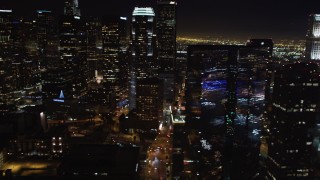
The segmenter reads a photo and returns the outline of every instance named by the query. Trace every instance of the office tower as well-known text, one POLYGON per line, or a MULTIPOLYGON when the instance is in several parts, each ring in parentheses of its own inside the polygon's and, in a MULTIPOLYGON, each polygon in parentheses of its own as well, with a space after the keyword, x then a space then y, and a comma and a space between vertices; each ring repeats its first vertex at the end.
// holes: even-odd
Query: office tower
MULTIPOLYGON (((34 60, 38 58, 38 53, 37 30, 37 24, 36 19, 32 18, 21 18, 20 21, 22 20, 23 21, 22 28, 22 32, 25 39, 25 44, 26 52, 30 58, 30 59, 34 59, 34 60)), ((37 64, 35 64, 36 66, 36 68, 38 68, 37 64)))
MULTIPOLYGON (((255 126, 254 124, 261 119, 265 111, 265 94, 268 88, 267 79, 268 71, 270 67, 269 66, 272 62, 273 43, 272 39, 251 39, 247 41, 246 47, 240 49, 240 57, 238 63, 237 93, 237 121, 241 124, 245 124, 247 133, 247 135, 254 130, 260 130, 259 126, 255 126)), ((257 135, 250 139, 254 141, 259 141, 260 134, 255 134, 257 135)))
POLYGON ((257 172, 260 172, 259 159, 261 158, 259 153, 260 143, 265 144, 266 135, 264 131, 265 124, 266 126, 265 115, 265 94, 269 85, 267 80, 268 76, 269 66, 272 62, 273 43, 272 39, 251 39, 247 41, 246 47, 240 48, 237 72, 237 82, 236 93, 237 99, 235 125, 235 133, 236 151, 241 151, 237 155, 233 157, 233 162, 232 177, 240 176, 249 179, 256 175, 257 172))
POLYGON ((116 17, 112 18, 107 18, 103 19, 102 26, 102 60, 101 58, 102 64, 101 74, 103 77, 103 82, 104 82, 110 86, 112 90, 118 94, 119 94, 120 87, 120 83, 119 79, 120 75, 120 70, 119 66, 120 66, 119 60, 120 46, 120 18, 116 17))
POLYGON ((182 104, 182 101, 184 97, 186 76, 187 68, 187 52, 186 50, 182 50, 178 49, 176 55, 176 65, 175 69, 176 73, 175 78, 175 96, 176 94, 175 101, 175 105, 182 106, 183 110, 185 107, 186 106, 182 104))
POLYGON ((136 101, 137 105, 136 107, 138 116, 143 123, 141 125, 145 127, 143 128, 153 129, 157 129, 159 126, 159 122, 161 119, 163 112, 163 81, 157 78, 148 78, 146 79, 141 79, 137 81, 137 99, 136 101))
POLYGON ((154 10, 150 7, 135 7, 132 16, 132 31, 131 35, 132 45, 131 53, 132 53, 130 76, 130 109, 134 109, 136 106, 136 102, 135 104, 136 98, 135 96, 136 92, 136 80, 152 77, 156 77, 158 74, 158 69, 156 49, 155 21, 155 15, 154 10))
POLYGON ((43 10, 39 10, 37 11, 36 24, 37 42, 38 48, 39 64, 39 68, 41 69, 45 69, 49 66, 48 65, 52 59, 49 59, 48 56, 50 56, 50 52, 52 49, 52 45, 54 41, 54 35, 56 34, 55 23, 54 18, 51 11, 43 10))
POLYGON ((129 78, 129 68, 130 70, 129 61, 130 54, 129 50, 130 40, 130 35, 129 30, 130 22, 127 17, 120 17, 119 28, 120 41, 119 62, 120 77, 119 75, 120 88, 119 101, 124 103, 118 103, 119 108, 120 107, 128 104, 128 98, 129 78))
POLYGON ((232 127, 234 115, 230 115, 235 111, 235 104, 236 104, 234 84, 236 81, 234 73, 238 58, 238 46, 220 46, 198 45, 192 45, 188 47, 187 77, 186 86, 186 109, 187 113, 194 117, 199 118, 208 111, 217 116, 221 116, 222 120, 226 113, 231 113, 226 118, 228 117, 228 132, 232 134, 232 127), (229 100, 226 112, 223 103, 226 102, 229 100), (217 110, 213 110, 215 106, 217 110), (229 85, 226 84, 229 80, 229 85))
POLYGON ((10 56, 11 55, 12 45, 12 10, 2 9, 0 9, 0 34, 1 52, 1 58, 3 59, 10 56))
POLYGON ((160 72, 174 72, 175 61, 176 53, 176 9, 177 3, 173 1, 165 0, 161 0, 157 2, 157 29, 158 49, 158 53, 160 69, 160 72))
POLYGON ((102 24, 102 58, 101 60, 102 68, 99 72, 102 76, 104 81, 116 94, 116 99, 117 103, 124 100, 127 97, 123 95, 125 95, 127 91, 127 85, 128 69, 127 71, 128 66, 127 62, 129 61, 127 56, 129 43, 128 39, 127 17, 110 17, 108 18, 104 18, 102 24))
POLYGON ((307 33, 306 48, 306 60, 320 60, 320 14, 313 14, 309 16, 309 25, 307 33))
POLYGON ((0 12, 0 82, 1 80, 2 84, 0 87, 0 104, 7 103, 10 101, 11 97, 10 93, 14 91, 13 80, 13 78, 11 70, 13 57, 12 55, 13 49, 12 28, 12 10, 5 9, 1 9, 0 12))
POLYGON ((174 98, 175 82, 175 75, 176 46, 176 9, 177 3, 174 1, 165 0, 161 0, 157 2, 157 33, 158 47, 159 69, 159 78, 164 79, 164 97, 168 102, 173 102, 174 98))
POLYGON ((64 6, 64 14, 67 16, 81 16, 80 10, 78 2, 78 0, 66 0, 64 6))
POLYGON ((78 7, 77 2, 78 1, 74 0, 74 5, 70 5, 70 1, 66 1, 65 8, 65 14, 60 20, 60 54, 61 68, 70 74, 63 78, 72 78, 71 82, 64 91, 67 98, 77 98, 82 96, 85 94, 87 86, 86 82, 87 76, 87 67, 86 52, 87 38, 85 28, 85 24, 83 20, 79 15, 77 7, 78 7))
POLYGON ((233 177, 240 176, 248 178, 252 177, 257 170, 252 164, 258 162, 259 154, 253 149, 258 149, 257 145, 260 140, 260 122, 263 118, 264 108, 264 97, 266 82, 266 68, 269 61, 271 60, 273 43, 271 39, 251 39, 246 46, 225 46, 193 45, 188 47, 188 53, 186 85, 186 110, 188 123, 195 128, 204 129, 205 124, 210 123, 207 125, 220 130, 216 131, 224 132, 216 135, 212 132, 207 132, 216 136, 226 137, 223 143, 223 173, 225 177, 233 177), (236 151, 242 152, 234 155, 236 151), (252 158, 256 162, 250 162, 252 158), (220 127, 223 124, 224 130, 220 127))
POLYGON ((38 69, 37 61, 38 57, 37 53, 36 30, 36 25, 34 20, 29 18, 17 18, 12 21, 12 29, 11 33, 12 41, 12 49, 11 53, 12 57, 11 65, 10 69, 6 69, 11 72, 12 78, 12 83, 11 85, 15 91, 14 94, 15 103, 23 106, 23 98, 20 98, 36 91, 37 91, 37 86, 40 82, 40 73, 38 69))
POLYGON ((86 19, 86 23, 87 43, 87 53, 88 73, 88 80, 89 82, 96 81, 98 76, 99 62, 98 64, 99 58, 100 53, 98 49, 98 48, 101 43, 101 19, 97 17, 89 17, 86 19))
POLYGON ((317 151, 319 151, 319 126, 317 126, 319 119, 319 108, 320 100, 318 95, 320 91, 319 85, 320 81, 318 67, 316 64, 308 63, 297 63, 284 66, 282 69, 277 71, 275 75, 275 80, 273 89, 272 110, 268 117, 270 122, 270 135, 268 143, 268 154, 267 169, 269 176, 275 179, 295 179, 299 178, 310 179, 314 178, 315 159, 317 151))
MULTIPOLYGON (((207 167, 208 165, 203 164, 203 167, 215 169, 219 166, 223 166, 223 173, 226 178, 231 176, 233 165, 233 157, 234 147, 236 110, 237 100, 236 94, 237 78, 237 64, 239 57, 239 46, 222 46, 200 45, 190 45, 188 49, 187 76, 186 81, 186 112, 188 116, 187 123, 193 123, 192 128, 199 128, 201 132, 207 124, 211 121, 219 127, 219 131, 213 132, 206 132, 214 135, 216 137, 218 136, 226 140, 217 146, 223 146, 223 150, 218 148, 215 151, 220 151, 223 156, 222 160, 207 167)), ((202 176, 206 176, 206 172, 203 170, 199 170, 202 176)))
POLYGON ((27 52, 26 54, 26 38, 24 28, 24 20, 21 18, 17 18, 19 19, 14 19, 12 24, 13 26, 12 30, 13 48, 13 52, 12 52, 14 55, 12 61, 12 73, 14 80, 13 86, 16 91, 22 90, 24 86, 23 75, 22 77, 23 65, 27 52))

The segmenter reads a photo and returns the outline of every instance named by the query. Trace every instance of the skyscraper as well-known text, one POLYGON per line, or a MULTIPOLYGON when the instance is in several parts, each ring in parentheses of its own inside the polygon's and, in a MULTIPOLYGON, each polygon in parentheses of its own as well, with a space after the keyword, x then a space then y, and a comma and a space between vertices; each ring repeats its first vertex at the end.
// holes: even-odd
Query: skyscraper
POLYGON ((175 76, 177 75, 175 70, 176 52, 176 8, 177 4, 175 1, 165 0, 161 0, 157 2, 157 35, 158 45, 159 67, 159 78, 164 79, 164 97, 168 102, 173 102, 174 98, 175 82, 175 76))
POLYGON ((317 65, 309 63, 298 63, 284 66, 281 70, 277 71, 275 78, 271 112, 268 116, 270 123, 270 134, 268 144, 268 153, 267 168, 269 176, 275 179, 288 179, 305 178, 310 179, 314 177, 315 159, 317 151, 319 151, 319 126, 317 126, 319 119, 319 107, 320 101, 319 96, 320 90, 319 85, 320 81, 318 69, 317 65))
POLYGON ((120 95, 119 97, 120 101, 125 101, 125 103, 121 103, 117 105, 120 105, 118 106, 127 105, 128 101, 129 78, 129 71, 130 67, 129 64, 130 54, 129 50, 130 40, 130 36, 129 31, 130 31, 128 18, 126 17, 120 17, 119 28, 120 42, 119 61, 119 66, 120 74, 119 78, 120 86, 120 95))
POLYGON ((224 137, 223 152, 223 165, 224 176, 232 178, 240 176, 246 179, 254 176, 257 166, 254 161, 258 162, 259 154, 253 149, 258 149, 257 145, 259 141, 260 134, 252 135, 252 131, 260 131, 259 123, 264 112, 264 96, 266 73, 266 67, 268 62, 272 56, 272 48, 273 44, 271 39, 253 39, 248 42, 247 46, 225 46, 203 45, 192 45, 188 47, 187 77, 186 80, 186 102, 187 122, 198 125, 199 129, 203 129, 206 123, 213 128, 219 129, 222 133, 217 135, 224 137))
POLYGON ((12 10, 6 9, 0 9, 0 36, 1 54, 0 54, 2 59, 3 58, 10 56, 11 54, 10 48, 12 47, 12 10))
POLYGON ((306 49, 306 60, 320 60, 320 14, 313 14, 309 16, 309 25, 307 34, 306 49))
POLYGON ((187 78, 186 83, 186 112, 190 120, 197 121, 196 124, 203 128, 204 124, 212 119, 218 124, 224 124, 219 128, 222 133, 218 135, 225 139, 224 145, 223 162, 209 168, 217 168, 214 166, 223 166, 224 175, 226 178, 230 177, 232 169, 233 163, 234 140, 237 98, 236 94, 237 84, 237 64, 239 57, 239 46, 223 46, 201 45, 188 46, 187 78))
POLYGON ((64 10, 64 14, 68 16, 81 16, 78 0, 67 0, 65 1, 64 10))
POLYGON ((54 35, 56 34, 55 27, 54 18, 51 11, 43 10, 38 10, 37 13, 36 23, 37 39, 38 48, 39 60, 39 66, 42 70, 48 67, 48 61, 51 61, 47 58, 50 54, 51 46, 49 45, 52 45, 54 40, 54 35))
POLYGON ((233 124, 236 101, 235 95, 235 87, 236 77, 234 76, 234 72, 237 65, 239 46, 221 46, 199 45, 192 45, 188 47, 188 56, 186 90, 186 110, 188 114, 198 119, 207 112, 223 119, 225 115, 228 120, 227 127, 229 133, 228 134, 232 136, 233 132, 233 124), (226 110, 224 110, 225 106, 224 105, 228 100, 228 105, 226 106, 226 110), (232 113, 232 116, 227 115, 226 113, 232 113))
POLYGON ((161 80, 157 78, 150 78, 146 79, 142 79, 137 81, 137 114, 142 122, 143 122, 142 125, 146 127, 143 128, 156 129, 157 129, 163 113, 163 87, 162 80, 161 80))
POLYGON ((10 100, 10 96, 9 94, 14 91, 13 86, 13 78, 11 70, 13 58, 12 53, 13 48, 12 31, 12 10, 6 9, 1 9, 0 12, 0 82, 1 80, 2 84, 0 87, 0 104, 6 103, 10 100))
POLYGON ((104 17, 102 24, 102 56, 101 60, 102 68, 99 73, 103 76, 103 80, 116 94, 116 99, 117 103, 124 100, 123 94, 126 92, 127 86, 126 80, 127 76, 127 71, 124 69, 129 67, 126 66, 128 46, 129 46, 128 38, 127 33, 127 18, 123 17, 104 17))
POLYGON ((97 48, 99 45, 101 37, 101 19, 96 17, 90 17, 86 19, 86 23, 87 43, 87 56, 88 72, 88 76, 89 82, 94 81, 97 79, 99 66, 98 61, 100 53, 97 48))
POLYGON ((158 48, 158 52, 160 68, 160 72, 174 72, 175 61, 176 53, 176 8, 177 4, 175 1, 165 0, 161 0, 157 2, 157 30, 158 48))
POLYGON ((156 50, 156 45, 155 22, 155 15, 154 10, 150 7, 135 7, 132 16, 132 32, 131 36, 132 44, 132 54, 130 76, 130 109, 134 109, 136 106, 136 83, 137 79, 142 79, 152 77, 156 77, 158 74, 158 66, 156 50))
POLYGON ((71 74, 64 78, 68 78, 72 77, 71 84, 68 84, 67 89, 63 92, 65 92, 66 97, 72 98, 76 98, 81 96, 86 92, 87 66, 86 51, 87 39, 84 20, 80 16, 77 0, 71 1, 67 0, 65 4, 65 14, 60 20, 60 54, 61 66, 65 71, 71 74))
POLYGON ((102 26, 102 67, 101 72, 103 77, 103 81, 107 83, 115 92, 119 92, 119 87, 120 81, 119 83, 120 71, 119 66, 120 66, 119 62, 120 42, 119 26, 120 18, 116 17, 112 18, 107 18, 103 19, 102 26))

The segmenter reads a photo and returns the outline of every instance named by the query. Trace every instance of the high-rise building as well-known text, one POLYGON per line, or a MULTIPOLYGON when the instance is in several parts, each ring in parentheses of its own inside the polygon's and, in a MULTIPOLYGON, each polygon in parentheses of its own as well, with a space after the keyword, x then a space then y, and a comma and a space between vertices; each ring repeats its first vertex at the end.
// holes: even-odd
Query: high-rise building
MULTIPOLYGON (((35 21, 31 18, 23 18, 19 17, 14 19, 9 23, 7 28, 11 29, 10 36, 10 41, 11 41, 7 47, 11 46, 10 51, 10 58, 4 58, 7 60, 11 59, 10 65, 6 68, 5 72, 9 75, 8 77, 12 78, 10 83, 11 89, 12 87, 10 94, 15 96, 11 98, 9 93, 7 97, 16 102, 11 101, 11 103, 23 105, 23 100, 22 96, 26 96, 33 91, 37 91, 36 89, 40 82, 40 73, 38 69, 37 62, 37 54, 36 29, 36 25, 35 21)), ((4 50, 6 51, 10 49, 4 50)))
POLYGON ((161 0, 157 2, 157 29, 158 49, 158 53, 160 68, 160 72, 174 72, 176 53, 176 8, 177 4, 175 1, 165 0, 161 0))
POLYGON ((12 31, 12 10, 6 9, 1 9, 0 12, 0 82, 1 80, 2 84, 0 87, 0 104, 7 103, 10 101, 11 97, 10 93, 14 91, 13 80, 13 78, 11 70, 13 58, 12 53, 13 48, 12 31))
POLYGON ((111 18, 107 19, 104 19, 102 25, 102 57, 103 55, 102 64, 103 68, 101 69, 103 78, 103 81, 109 84, 113 88, 115 92, 119 91, 119 78, 120 74, 119 63, 120 39, 119 28, 119 23, 120 19, 118 18, 109 19, 111 18))
POLYGON ((3 59, 11 55, 12 45, 12 10, 2 9, 0 9, 0 40, 1 50, 0 54, 3 59))
POLYGON ((39 65, 40 69, 46 69, 48 66, 49 61, 52 60, 47 57, 50 56, 50 52, 52 47, 52 45, 54 42, 54 37, 56 33, 55 24, 54 18, 51 11, 43 10, 38 10, 37 13, 36 21, 37 41, 38 49, 39 61, 39 65))
POLYGON ((119 98, 120 102, 117 106, 122 106, 127 105, 128 101, 129 76, 129 72, 130 66, 129 67, 130 51, 129 53, 130 47, 129 49, 130 41, 130 35, 129 30, 130 30, 129 26, 130 24, 127 17, 120 17, 119 28, 120 41, 119 62, 119 66, 120 74, 119 78, 120 86, 120 91, 119 98))
POLYGON ((264 111, 264 95, 266 83, 266 67, 272 56, 271 50, 273 45, 272 40, 268 39, 253 39, 248 42, 247 46, 225 46, 203 45, 193 45, 188 47, 187 75, 186 80, 186 94, 185 92, 186 103, 187 123, 198 125, 200 129, 208 122, 212 123, 215 129, 223 124, 224 128, 217 128, 224 132, 217 135, 225 137, 223 157, 223 169, 225 177, 231 177, 241 176, 247 178, 252 177, 257 170, 254 163, 258 162, 259 154, 253 150, 259 148, 257 145, 260 139, 260 126, 259 122, 262 120, 264 111), (241 151, 236 156, 232 155, 237 151, 241 151))
POLYGON ((165 0, 161 0, 157 2, 157 15, 156 13, 157 21, 157 33, 158 47, 159 69, 159 78, 164 79, 164 97, 166 101, 173 102, 175 93, 175 76, 177 75, 175 70, 176 54, 176 8, 177 4, 175 1, 165 0))
MULTIPOLYGON (((223 144, 224 148, 222 164, 216 164, 216 166, 223 166, 224 175, 226 178, 230 176, 233 164, 233 159, 232 155, 234 150, 235 126, 237 99, 236 93, 237 85, 237 68, 239 56, 239 46, 223 46, 201 45, 193 45, 188 47, 187 77, 186 78, 185 96, 186 100, 186 112, 188 117, 187 122, 193 120, 199 127, 203 127, 205 123, 213 119, 217 124, 222 123, 224 125, 219 136, 224 137, 225 141, 223 144)), ((213 169, 217 167, 209 167, 213 169)), ((201 172, 201 174, 207 172, 201 172)))
POLYGON ((268 146, 267 173, 274 179, 295 179, 299 178, 310 179, 314 179, 315 158, 319 152, 319 127, 317 124, 319 124, 319 108, 320 100, 318 95, 320 92, 319 86, 320 82, 319 74, 317 65, 310 63, 297 63, 284 66, 282 69, 277 71, 275 75, 275 79, 273 88, 272 109, 268 117, 270 124, 270 132, 268 146))
POLYGON ((98 61, 100 53, 99 53, 98 49, 101 37, 101 22, 100 18, 94 17, 88 17, 86 21, 87 44, 87 53, 88 73, 88 77, 89 81, 96 81, 98 78, 97 72, 98 74, 99 65, 98 61))
POLYGON ((320 60, 320 14, 313 14, 309 16, 309 25, 307 34, 306 49, 306 60, 320 60))
POLYGON ((67 0, 65 1, 64 10, 64 14, 68 16, 81 16, 78 0, 67 0))
POLYGON ((136 106, 136 83, 137 79, 142 79, 152 77, 156 77, 158 74, 158 66, 156 48, 155 15, 154 10, 150 7, 135 7, 132 16, 132 31, 131 35, 132 45, 131 53, 132 53, 130 76, 130 109, 134 109, 136 106))
POLYGON ((99 73, 103 76, 103 82, 110 86, 112 90, 116 93, 116 99, 117 103, 124 100, 123 94, 126 92, 127 86, 126 80, 128 72, 124 69, 128 68, 127 63, 127 56, 129 41, 128 43, 127 24, 127 18, 123 17, 110 17, 108 18, 104 18, 102 24, 102 56, 101 60, 102 68, 99 73))
POLYGON ((237 46, 221 46, 199 45, 193 45, 188 47, 188 56, 186 90, 186 110, 188 114, 196 118, 200 119, 201 116, 206 114, 206 110, 218 117, 219 116, 224 120, 224 116, 228 119, 227 128, 231 136, 233 133, 233 124, 236 101, 235 95, 235 85, 236 79, 235 74, 239 53, 238 55, 239 47, 237 46), (224 111, 224 102, 228 102, 227 109, 224 111))
MULTIPOLYGON (((272 39, 251 39, 247 41, 246 48, 242 48, 240 51, 240 58, 238 64, 238 73, 237 98, 238 120, 242 123, 246 125, 246 129, 248 133, 256 128, 250 127, 249 126, 255 124, 249 121, 256 121, 262 119, 263 114, 265 110, 266 94, 270 94, 270 81, 268 81, 268 73, 271 69, 273 48, 273 43, 272 39)), ((256 140, 260 139, 258 135, 256 140)))
POLYGON ((67 0, 65 6, 66 11, 64 16, 60 20, 60 54, 61 68, 73 75, 69 76, 69 74, 66 78, 72 77, 71 84, 68 85, 67 89, 64 90, 66 97, 71 98, 77 98, 85 94, 87 87, 87 61, 86 57, 87 53, 87 38, 86 33, 85 24, 83 20, 79 15, 81 13, 75 13, 79 11, 78 8, 77 0, 71 1, 67 0), (75 3, 70 6, 70 2, 75 3))
POLYGON ((144 125, 150 129, 157 129, 163 113, 163 81, 157 78, 149 78, 147 79, 142 79, 137 81, 137 102, 136 100, 137 105, 136 110, 137 108, 137 114, 141 121, 143 122, 142 125, 144 125))

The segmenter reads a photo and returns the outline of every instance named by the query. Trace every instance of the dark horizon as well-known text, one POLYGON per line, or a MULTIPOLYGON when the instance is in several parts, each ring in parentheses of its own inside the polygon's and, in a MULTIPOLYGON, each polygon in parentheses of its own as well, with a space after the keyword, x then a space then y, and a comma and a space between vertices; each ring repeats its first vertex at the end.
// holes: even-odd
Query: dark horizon
MULTIPOLYGON (((272 38, 276 40, 285 39, 300 40, 305 39, 309 14, 320 13, 319 3, 314 0, 306 2, 301 0, 295 1, 278 1, 274 0, 268 1, 257 1, 251 0, 238 2, 230 0, 214 2, 207 0, 200 0, 196 2, 190 1, 178 2, 177 30, 178 36, 183 36, 204 37, 208 36, 215 37, 220 37, 228 39, 238 39, 245 40, 249 38, 272 38)), ((113 15, 130 16, 136 1, 118 0, 110 0, 103 2, 96 0, 87 1, 80 0, 79 5, 83 16, 94 16, 113 15)), ((16 14, 29 14, 39 9, 46 9, 54 11, 57 14, 63 14, 63 0, 52 1, 46 0, 42 1, 32 0, 24 1, 26 0, 2 0, 0 7, 12 8, 16 14)))

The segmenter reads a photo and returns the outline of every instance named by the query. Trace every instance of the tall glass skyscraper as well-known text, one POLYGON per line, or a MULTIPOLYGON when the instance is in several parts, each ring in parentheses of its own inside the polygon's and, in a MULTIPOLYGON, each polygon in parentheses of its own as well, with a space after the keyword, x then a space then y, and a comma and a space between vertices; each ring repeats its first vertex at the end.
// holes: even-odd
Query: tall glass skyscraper
POLYGON ((175 70, 176 48, 176 10, 177 4, 175 1, 165 0, 161 0, 157 2, 157 34, 158 44, 159 66, 159 78, 164 80, 164 96, 165 100, 169 102, 173 102, 175 93, 174 89, 175 85, 175 78, 176 74, 175 70))
POLYGON ((166 0, 164 1, 159 1, 157 4, 157 30, 158 46, 158 50, 160 67, 160 71, 163 72, 173 72, 174 70, 175 59, 176 49, 176 9, 177 3, 173 1, 170 1, 166 0))
POLYGON ((158 67, 156 51, 156 45, 155 22, 155 15, 154 10, 150 7, 135 7, 135 8, 132 14, 132 31, 131 35, 132 45, 132 57, 130 77, 130 109, 134 109, 136 106, 136 83, 137 79, 141 79, 158 76, 158 67))
POLYGON ((85 25, 84 21, 80 17, 80 11, 78 8, 78 1, 76 0, 73 1, 67 0, 65 2, 65 14, 60 20, 60 58, 62 66, 61 68, 65 71, 70 73, 68 74, 70 75, 63 77, 71 80, 69 81, 73 83, 68 84, 65 93, 67 97, 77 98, 83 95, 86 91, 87 63, 86 54, 87 38, 85 30, 85 25))
POLYGON ((320 60, 320 14, 311 14, 309 18, 309 25, 307 34, 306 49, 306 60, 320 60))
POLYGON ((56 32, 54 28, 55 26, 54 18, 51 11, 43 10, 38 10, 37 13, 36 26, 37 24, 36 32, 37 30, 37 41, 38 45, 39 61, 39 67, 42 69, 48 68, 48 56, 50 56, 50 51, 52 51, 52 47, 49 45, 53 44, 54 38, 54 36, 56 32))

